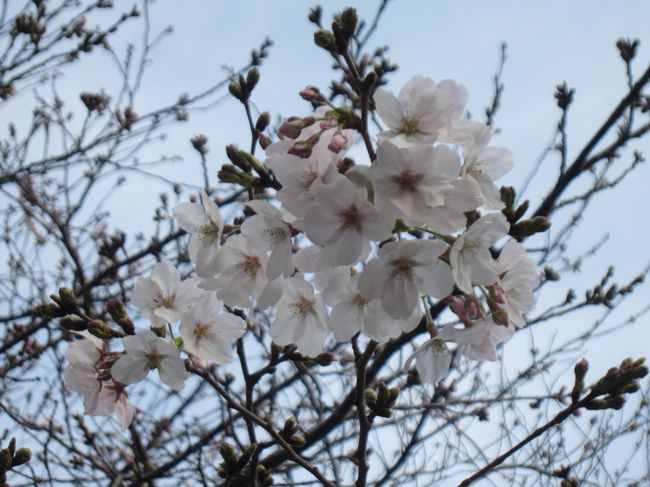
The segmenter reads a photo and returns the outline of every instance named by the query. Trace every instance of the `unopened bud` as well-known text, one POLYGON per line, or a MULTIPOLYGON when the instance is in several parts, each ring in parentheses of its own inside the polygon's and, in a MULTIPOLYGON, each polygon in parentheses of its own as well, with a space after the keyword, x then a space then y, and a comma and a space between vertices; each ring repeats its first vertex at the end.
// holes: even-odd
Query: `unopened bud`
POLYGON ((330 52, 336 52, 336 40, 332 32, 324 29, 320 29, 314 33, 314 41, 316 45, 330 52))
POLYGON ((304 436, 300 435, 294 435, 289 438, 289 441, 291 445, 299 448, 305 445, 306 443, 304 436))
POLYGON ((341 132, 337 132, 332 138, 328 146, 329 150, 337 154, 341 151, 345 149, 347 143, 347 139, 341 132))
POLYGON ((86 320, 73 316, 69 315, 62 318, 59 323, 62 328, 69 331, 75 331, 79 332, 83 331, 87 329, 87 324, 86 320))
POLYGON ((241 101, 244 99, 242 95, 242 91, 241 87, 238 83, 234 82, 232 82, 228 85, 228 89, 231 95, 241 101))
POLYGON ((118 298, 107 300, 106 304, 106 308, 112 320, 122 328, 124 332, 130 335, 135 334, 135 327, 127 312, 126 307, 122 301, 118 298))
POLYGON ((492 312, 492 317, 495 323, 499 325, 505 326, 509 326, 509 317, 507 311, 504 309, 499 307, 491 308, 492 312))
POLYGON ((246 81, 247 88, 249 92, 249 93, 253 91, 254 88, 258 82, 260 78, 260 74, 258 69, 254 67, 248 71, 246 81))
POLYGON ((265 130, 268 126, 270 122, 270 114, 267 112, 262 112, 259 116, 256 122, 255 129, 261 132, 265 130))
POLYGON ((321 104, 325 103, 326 99, 322 94, 317 87, 313 86, 308 86, 298 93, 304 100, 312 102, 312 103, 321 104))
POLYGON ((297 139, 305 126, 303 120, 299 117, 292 116, 284 120, 278 130, 278 134, 284 137, 292 139, 297 139))
POLYGON ((506 304, 506 296, 505 292, 501 286, 497 283, 489 287, 489 294, 497 303, 502 304, 506 304))
POLYGON ((61 287, 58 292, 59 292, 60 304, 62 308, 69 312, 74 312, 78 310, 78 307, 76 303, 76 297, 73 291, 69 288, 61 287))
POLYGON ((358 16, 355 8, 351 7, 348 7, 341 13, 340 18, 340 22, 344 32, 347 37, 350 38, 355 34, 357 28, 358 20, 358 16))
POLYGON ((204 134, 200 134, 190 139, 190 141, 194 149, 202 155, 208 154, 207 138, 204 134))
POLYGON ((236 466, 238 460, 235 448, 227 442, 221 444, 219 451, 222 456, 227 467, 232 468, 236 466))
POLYGON ((515 202, 515 198, 516 194, 514 188, 509 186, 502 186, 500 190, 501 199, 507 208, 512 208, 515 202))
POLYGON ((95 319, 88 322, 87 325, 88 332, 97 337, 102 339, 106 338, 110 338, 112 336, 112 332, 109 326, 105 322, 100 320, 95 319))
POLYGON ((19 448, 16 452, 13 458, 12 467, 23 465, 31 460, 31 450, 27 448, 19 448))
POLYGON ((258 136, 259 142, 260 145, 263 150, 265 150, 271 145, 272 141, 268 136, 262 133, 261 132, 258 136))
POLYGON ((43 304, 38 306, 35 310, 33 314, 40 317, 49 318, 60 317, 63 312, 59 306, 51 303, 46 303, 48 304, 43 304))
POLYGON ((297 141, 288 151, 288 153, 297 156, 301 158, 309 158, 312 153, 312 146, 308 145, 308 143, 304 141, 297 141))
POLYGON ((231 162, 236 166, 245 171, 250 171, 250 165, 246 159, 244 152, 238 149, 238 147, 233 144, 226 145, 226 153, 231 162))
POLYGON ((573 403, 578 402, 583 391, 585 386, 584 380, 589 367, 589 365, 586 359, 582 359, 576 364, 574 368, 575 380, 574 386, 571 393, 571 398, 573 403))
POLYGON ((288 436, 293 434, 298 431, 298 426, 296 418, 292 416, 288 418, 285 422, 283 429, 283 433, 288 436))

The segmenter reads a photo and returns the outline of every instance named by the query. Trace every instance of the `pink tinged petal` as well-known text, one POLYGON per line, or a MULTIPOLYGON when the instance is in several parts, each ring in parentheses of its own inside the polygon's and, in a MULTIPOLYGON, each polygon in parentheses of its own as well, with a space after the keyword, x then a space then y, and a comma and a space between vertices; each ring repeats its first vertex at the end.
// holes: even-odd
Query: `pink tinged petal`
POLYGON ((170 309, 162 306, 154 310, 154 314, 158 317, 164 319, 168 323, 172 323, 177 320, 179 316, 177 312, 173 309, 170 309))
POLYGON ((197 274, 204 279, 210 278, 217 275, 219 263, 218 258, 220 247, 217 245, 207 245, 204 243, 197 248, 195 261, 197 274))
POLYGON ((454 283, 453 273, 450 266, 446 263, 437 259, 435 262, 429 265, 420 267, 416 267, 414 271, 416 276, 418 289, 423 294, 427 294, 439 299, 445 298, 453 291, 454 283))
POLYGON ((451 341, 460 345, 469 345, 476 346, 483 342, 487 336, 485 326, 480 322, 475 322, 473 326, 469 328, 456 328, 450 325, 444 327, 437 336, 442 340, 451 341))
POLYGON ((150 351, 149 341, 158 336, 151 330, 145 330, 133 335, 127 336, 123 338, 123 343, 126 353, 132 355, 138 355, 136 354, 144 355, 144 353, 150 351))
POLYGON ((497 262, 492 258, 488 248, 485 252, 481 252, 481 254, 474 257, 471 263, 471 277, 474 282, 487 286, 491 285, 497 282, 498 278, 498 271, 497 262))
POLYGON ((306 272, 310 273, 323 271, 329 268, 326 262, 322 251, 322 247, 313 245, 311 246, 301 248, 294 256, 294 263, 297 269, 302 272, 306 272))
POLYGON ((380 343, 384 343, 390 339, 395 338, 400 335, 402 330, 399 326, 400 320, 396 320, 386 313, 379 300, 374 300, 366 305, 365 312, 363 318, 362 328, 365 334, 370 338, 380 343))
POLYGON ((287 237, 273 247, 269 259, 266 271, 267 276, 269 280, 274 280, 284 274, 286 278, 290 276, 293 270, 292 257, 293 256, 291 239, 287 237))
POLYGON ((65 355, 68 362, 72 363, 81 362, 81 363, 94 364, 100 357, 100 352, 97 342, 90 339, 82 339, 71 344, 66 351, 65 355))
POLYGON ((183 382, 190 376, 186 369, 183 360, 178 356, 174 357, 167 357, 162 359, 158 368, 159 374, 162 381, 174 390, 178 391, 184 388, 185 383, 183 382))
POLYGON ((339 225, 339 218, 331 213, 324 213, 320 205, 314 202, 307 210, 304 215, 303 225, 305 233, 310 240, 317 244, 322 245, 328 242, 338 229, 339 225))
POLYGON ((448 374, 452 359, 451 354, 444 342, 438 338, 434 338, 423 343, 407 360, 404 368, 409 368, 414 359, 416 363, 416 368, 421 379, 424 383, 436 384, 448 374))
POLYGON ((149 367, 146 358, 143 356, 136 356, 127 353, 115 362, 111 368, 111 372, 113 379, 124 384, 131 384, 139 382, 146 378, 149 372, 149 367))
POLYGON ((363 247, 364 240, 355 229, 347 228, 336 235, 336 240, 325 244, 323 250, 325 256, 325 260, 329 265, 334 266, 351 265, 359 261, 363 247))
POLYGON ((376 258, 371 260, 367 263, 360 276, 358 282, 358 288, 362 295, 368 299, 373 299, 378 298, 381 294, 382 287, 390 275, 385 263, 381 260, 376 258))
POLYGON ((499 267, 499 273, 503 273, 514 267, 521 261, 526 258, 526 248, 515 240, 509 240, 502 249, 498 259, 497 259, 499 267))
POLYGON ((295 343, 298 347, 298 351, 302 354, 309 357, 315 357, 323 351, 327 328, 323 326, 318 317, 312 315, 307 318, 304 324, 306 332, 296 339, 295 343))
POLYGON ((476 156, 479 161, 481 168, 490 180, 495 181, 499 179, 509 172, 514 166, 514 155, 509 149, 498 147, 484 147, 476 156))
POLYGON ((391 93, 383 89, 379 88, 375 91, 374 96, 375 106, 380 117, 388 126, 394 129, 398 129, 401 125, 401 121, 404 115, 402 109, 402 107, 398 99, 391 93))
POLYGON ((97 370, 93 366, 88 363, 83 362, 69 363, 64 370, 64 376, 66 384, 71 389, 84 395, 95 394, 99 389, 100 383, 99 383, 97 370))
POLYGON ((135 284, 133 293, 131 299, 132 304, 137 308, 143 312, 154 309, 157 305, 153 302, 161 297, 161 288, 156 282, 148 278, 138 278, 135 284))
POLYGON ((257 299, 257 304, 260 309, 266 309, 276 304, 280 299, 282 295, 283 288, 281 282, 277 281, 268 282, 265 286, 257 299))
POLYGON ((195 233, 199 231, 201 225, 205 224, 206 217, 205 212, 202 206, 198 204, 185 202, 177 205, 173 210, 173 215, 182 229, 189 233, 195 233))
POLYGON ((381 288, 381 300, 383 308, 388 314, 397 319, 405 319, 410 317, 418 303, 419 293, 414 280, 401 275, 392 274, 386 281, 381 288))
POLYGON ((336 341, 343 342, 350 340, 361 328, 363 317, 362 311, 353 300, 345 300, 336 305, 333 309, 330 316, 330 327, 334 332, 336 341))
POLYGON ((501 209, 505 207, 505 205, 501 199, 501 195, 499 190, 495 184, 490 180, 486 178, 480 177, 476 179, 481 189, 481 191, 484 197, 484 201, 482 206, 488 209, 494 210, 501 209))
POLYGON ((115 402, 114 407, 116 415, 122 429, 122 430, 126 430, 131 423, 133 419, 134 415, 134 409, 131 403, 125 394, 121 394, 120 398, 115 402))
POLYGON ((108 383, 104 383, 104 387, 96 391, 93 395, 84 397, 84 414, 95 416, 108 416, 112 414, 114 409, 115 395, 114 393, 105 387, 108 383))
POLYGON ((162 293, 165 295, 173 293, 181 280, 180 272, 168 261, 164 260, 155 265, 150 278, 159 285, 162 293))

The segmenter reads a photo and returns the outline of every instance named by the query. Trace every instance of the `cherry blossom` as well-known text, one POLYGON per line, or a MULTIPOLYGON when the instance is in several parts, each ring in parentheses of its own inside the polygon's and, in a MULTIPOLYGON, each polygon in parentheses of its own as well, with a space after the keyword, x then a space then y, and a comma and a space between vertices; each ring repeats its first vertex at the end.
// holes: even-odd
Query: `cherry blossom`
POLYGON ((197 287, 195 278, 181 281, 180 273, 170 262, 163 260, 155 266, 149 278, 140 278, 136 281, 132 297, 133 304, 149 318, 152 327, 159 327, 175 321, 202 296, 203 291, 197 287))
POLYGON ((124 389, 124 385, 113 380, 102 381, 97 366, 105 347, 102 341, 90 335, 83 339, 72 343, 66 351, 67 364, 64 370, 64 375, 66 383, 69 387, 82 395, 84 399, 84 414, 95 416, 109 416, 115 413, 122 429, 126 429, 131 422, 134 414, 133 408, 124 389))
POLYGON ((524 327, 526 323, 523 313, 531 310, 535 304, 534 290, 540 282, 540 272, 533 260, 527 257, 525 247, 514 240, 509 240, 503 248, 497 260, 501 287, 505 293, 505 302, 504 307, 512 323, 518 327, 524 327))
POLYGON ((359 291, 370 300, 379 297, 386 312, 394 318, 409 319, 417 306, 420 294, 430 295, 439 298, 443 298, 450 294, 453 288, 453 277, 449 265, 437 258, 448 248, 442 241, 423 240, 404 240, 388 243, 379 250, 376 258, 368 262, 359 279, 359 291))
POLYGON ((462 234, 456 240, 450 249, 449 260, 453 271, 454 279, 458 288, 467 293, 471 293, 473 288, 472 282, 484 285, 494 284, 498 279, 498 266, 490 252, 490 246, 506 235, 509 229, 509 224, 502 213, 490 213, 477 220, 462 234))
POLYGON ((178 222, 181 228, 191 234, 189 248, 190 258, 196 266, 197 274, 205 278, 211 277, 215 274, 214 267, 215 258, 220 246, 224 223, 219 208, 203 189, 201 195, 201 204, 184 202, 177 205, 173 210, 174 217, 178 222))
POLYGON ((500 209, 504 207, 499 190, 494 182, 509 172, 512 168, 514 164, 514 155, 509 149, 498 147, 477 147, 469 152, 465 157, 462 173, 462 177, 468 179, 476 184, 480 189, 483 199, 482 206, 488 209, 500 209))
POLYGON ((433 338, 426 341, 416 349, 416 351, 406 360, 405 369, 409 369, 413 361, 415 361, 415 365, 422 382, 433 384, 435 385, 449 373, 452 357, 448 348, 444 341, 439 338, 433 338))
POLYGON ((211 290, 216 290, 218 298, 229 306, 245 308, 252 308, 253 304, 252 298, 259 298, 268 282, 265 269, 268 261, 266 253, 250 245, 249 240, 241 235, 232 235, 226 242, 217 256, 217 276, 201 283, 200 288, 211 290))
POLYGON ((111 369, 112 377, 119 382, 126 384, 132 384, 143 380, 149 373, 150 369, 157 369, 161 380, 171 388, 175 390, 180 390, 184 387, 184 383, 189 375, 181 358, 177 347, 148 329, 132 336, 128 336, 123 339, 125 354, 114 363, 111 369))
POLYGON ((294 269, 292 261, 292 233, 290 227, 285 221, 281 211, 264 201, 256 200, 245 203, 257 213, 242 223, 241 232, 252 245, 265 251, 271 251, 266 272, 268 279, 273 280, 281 276, 290 277, 294 269))
POLYGON ((246 322, 241 318, 230 313, 219 313, 224 305, 211 293, 205 296, 189 311, 183 317, 179 330, 183 339, 184 347, 187 351, 209 361, 218 364, 230 363, 232 359, 232 343, 244 334, 246 330, 246 322))
POLYGON ((305 211, 303 226, 307 237, 316 244, 322 245, 326 263, 333 266, 342 265, 349 265, 357 262, 369 247, 370 241, 374 240, 379 241, 391 236, 391 227, 380 216, 377 210, 367 199, 367 191, 363 188, 358 188, 351 182, 344 177, 332 183, 318 189, 315 202, 305 211))
POLYGON ((305 281, 303 276, 299 274, 283 281, 283 291, 282 296, 276 306, 277 310, 276 316, 271 325, 271 334, 275 343, 281 346, 292 344, 296 344, 300 353, 309 356, 316 356, 322 351, 326 334, 328 330, 328 319, 326 309, 322 297, 314 293, 313 287, 305 281))
POLYGON ((422 315, 417 307, 410 317, 405 320, 392 318, 384 309, 379 299, 370 300, 360 293, 358 286, 359 273, 351 277, 349 272, 344 272, 333 277, 323 294, 327 303, 333 307, 330 316, 330 326, 335 335, 336 341, 349 341, 358 331, 363 331, 366 336, 378 342, 382 343, 398 336, 403 332, 408 332, 415 328, 419 322, 422 315))
POLYGON ((466 89, 461 85, 449 80, 445 80, 436 85, 429 77, 415 76, 404 85, 397 98, 391 93, 381 88, 377 89, 374 96, 377 112, 382 120, 389 126, 390 130, 380 133, 381 138, 390 138, 399 145, 418 143, 423 144, 434 142, 440 133, 446 133, 452 121, 460 118, 468 97, 466 89))
POLYGON ((444 204, 444 192, 452 188, 452 184, 460 172, 460 161, 458 155, 446 146, 437 146, 421 145, 405 147, 399 147, 388 141, 383 141, 378 144, 377 160, 371 168, 371 178, 375 193, 375 199, 380 212, 393 220, 399 218, 403 219, 410 224, 419 225, 427 222, 429 208, 444 204))
POLYGON ((492 319, 488 318, 475 321, 470 328, 456 328, 452 326, 447 326, 442 329, 438 335, 440 339, 453 342, 459 345, 459 349, 462 354, 473 360, 483 360, 496 361, 496 346, 510 339, 514 335, 515 331, 514 326, 505 326, 496 324, 492 319))

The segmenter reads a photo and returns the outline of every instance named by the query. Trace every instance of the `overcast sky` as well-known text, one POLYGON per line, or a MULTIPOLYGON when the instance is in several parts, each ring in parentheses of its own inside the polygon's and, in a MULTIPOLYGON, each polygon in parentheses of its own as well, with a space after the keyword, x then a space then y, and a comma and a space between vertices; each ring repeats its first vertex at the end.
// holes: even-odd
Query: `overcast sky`
MULTIPOLYGON (((555 86, 563 80, 576 89, 575 102, 569 116, 569 156, 576 155, 625 93, 624 67, 615 45, 617 38, 628 37, 641 39, 636 74, 642 73, 650 60, 650 1, 579 1, 550 3, 539 1, 470 1, 456 2, 397 0, 391 2, 369 47, 389 44, 389 57, 401 67, 390 79, 389 89, 396 91, 412 76, 419 73, 437 80, 452 78, 466 85, 470 94, 468 109, 479 119, 492 96, 492 77, 498 62, 500 43, 508 42, 508 56, 502 80, 506 87, 495 125, 502 130, 492 143, 513 149, 517 160, 515 170, 499 183, 520 186, 540 152, 550 141, 559 112, 553 100, 555 86)), ((250 52, 267 34, 275 43, 261 71, 263 75, 253 98, 257 107, 276 116, 305 115, 310 107, 296 95, 299 90, 310 83, 326 89, 331 75, 329 55, 312 45, 313 26, 305 18, 310 3, 290 1, 198 1, 179 3, 168 0, 158 0, 151 9, 154 31, 172 23, 175 32, 154 52, 137 110, 141 112, 172 99, 182 92, 198 92, 224 76, 223 65, 241 66, 250 52)), ((583 266, 584 273, 570 282, 581 292, 603 274, 610 263, 615 263, 619 280, 629 280, 650 261, 650 238, 643 222, 647 220, 649 168, 646 164, 628 181, 593 205, 584 217, 586 223, 575 236, 570 258, 584 251, 608 231, 611 237, 601 253, 583 266)), ((228 98, 213 111, 193 114, 189 124, 168 131, 169 139, 160 152, 187 156, 187 163, 166 169, 167 176, 200 185, 200 173, 187 139, 200 131, 209 137, 212 182, 218 165, 225 160, 223 146, 227 143, 248 144, 248 133, 240 104, 228 98)), ((647 325, 640 323, 619 335, 619 347, 612 348, 608 340, 592 342, 586 356, 593 360, 603 360, 603 367, 627 356, 647 353, 645 341, 637 339, 640 332, 648 337, 647 325)), ((533 207, 557 173, 553 157, 541 168, 541 179, 528 192, 533 207)), ((97 69, 83 72, 86 88, 101 88, 110 74, 110 64, 99 64, 97 69)), ((620 319, 648 304, 647 287, 618 315, 620 319)), ((115 213, 122 221, 134 223, 132 205, 118 203, 115 213)), ((361 16, 370 18, 378 2, 356 2, 361 16)), ((335 11, 351 2, 328 1, 323 15, 326 22, 335 11)), ((545 289, 547 297, 566 292, 567 281, 545 289)), ((140 33, 135 29, 124 34, 122 42, 138 42, 140 33)), ((650 144, 646 140, 635 148, 648 149, 650 144)), ((558 324, 560 334, 570 325, 558 324)))
MULTIPOLYGON (((470 92, 469 111, 480 120, 493 94, 492 78, 497 67, 501 42, 508 43, 508 57, 502 77, 505 89, 495 125, 501 130, 492 143, 510 148, 516 155, 516 168, 499 183, 519 187, 542 150, 549 144, 559 113, 553 95, 557 84, 565 81, 577 91, 569 119, 569 157, 576 155, 625 94, 624 66, 614 45, 620 36, 641 39, 635 74, 640 75, 650 62, 650 0, 524 1, 468 1, 392 0, 369 46, 390 45, 389 57, 401 67, 390 79, 388 88, 396 92, 413 74, 428 76, 436 81, 451 78, 464 84, 470 92)), ((314 26, 305 19, 310 3, 292 0, 256 1, 194 0, 190 1, 156 0, 151 10, 153 32, 172 24, 175 30, 153 53, 135 110, 141 113, 176 100, 181 93, 198 93, 224 77, 224 65, 239 67, 248 60, 249 52, 268 35, 274 42, 253 99, 259 111, 269 111, 274 117, 307 114, 309 106, 296 95, 305 85, 316 85, 326 91, 331 75, 329 55, 312 44, 314 26)), ((583 266, 584 273, 544 289, 543 301, 564 293, 570 284, 581 292, 603 274, 609 264, 616 264, 618 280, 625 283, 650 262, 650 236, 646 211, 650 204, 650 168, 646 164, 630 179, 592 205, 567 257, 586 251, 608 231, 611 237, 600 253, 583 266)), ((218 165, 226 160, 223 148, 228 142, 248 146, 249 135, 241 104, 227 96, 214 110, 191 114, 190 123, 167 129, 167 141, 148 150, 145 156, 179 154, 187 161, 164 169, 165 176, 190 184, 201 185, 201 173, 188 138, 200 132, 208 137, 211 182, 215 185, 218 165)), ((647 355, 650 320, 646 318, 616 335, 616 339, 593 340, 584 354, 593 363, 591 378, 628 356, 647 355)), ((149 180, 150 186, 128 186, 111 202, 115 225, 132 233, 146 229, 159 189, 149 180)), ((97 91, 110 85, 115 76, 115 66, 107 55, 99 53, 60 80, 61 94, 76 99, 80 90, 97 91)), ((505 358, 514 362, 531 341, 541 342, 575 334, 572 327, 583 327, 592 313, 583 313, 577 319, 558 321, 544 329, 524 330, 506 346, 505 358)), ((556 159, 550 158, 540 172, 542 177, 528 194, 533 208, 556 175, 556 159)), ((611 320, 612 325, 649 304, 647 285, 611 320)), ((127 43, 141 41, 141 28, 134 24, 112 41, 117 50, 124 53, 127 43)), ((371 18, 379 1, 356 2, 361 17, 371 18)), ((332 13, 354 2, 328 1, 323 15, 326 24, 332 13)), ((649 139, 633 146, 650 153, 649 139)))

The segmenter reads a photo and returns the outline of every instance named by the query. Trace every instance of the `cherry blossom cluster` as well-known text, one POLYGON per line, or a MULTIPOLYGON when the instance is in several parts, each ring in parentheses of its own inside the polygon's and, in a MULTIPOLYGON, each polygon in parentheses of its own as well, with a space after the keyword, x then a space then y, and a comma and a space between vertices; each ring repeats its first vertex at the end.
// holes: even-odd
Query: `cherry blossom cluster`
POLYGON ((496 181, 512 169, 514 158, 510 150, 490 145, 493 129, 481 123, 462 118, 468 97, 465 87, 449 79, 437 83, 418 75, 405 84, 398 96, 379 88, 373 93, 376 112, 389 129, 379 133, 368 164, 353 162, 346 154, 359 138, 359 131, 350 127, 348 110, 331 106, 314 87, 307 88, 300 95, 320 105, 310 116, 287 118, 278 130, 279 140, 266 146, 265 169, 281 187, 274 196, 258 191, 259 198, 244 202, 246 217, 241 224, 225 224, 217 204, 203 191, 200 202, 184 202, 172 212, 180 227, 190 234, 189 255, 196 271, 184 280, 174 265, 162 260, 149 275, 136 281, 131 303, 149 320, 150 328, 122 338, 122 351, 109 351, 104 341, 88 337, 73 344, 68 351, 67 384, 83 395, 86 414, 105 415, 116 412, 124 427, 134 414, 124 388, 145 379, 154 368, 162 381, 174 390, 181 390, 188 375, 183 358, 199 363, 223 364, 232 361, 232 343, 244 334, 257 309, 271 311, 270 335, 277 346, 295 345, 302 355, 313 357, 324 351, 328 337, 343 343, 359 333, 382 343, 414 329, 425 319, 431 336, 411 357, 423 381, 435 384, 448 373, 452 357, 448 343, 455 343, 458 353, 475 360, 496 360, 496 347, 526 323, 524 314, 533 307, 540 273, 521 244, 509 236, 510 226, 496 181), (445 300, 460 326, 448 325, 438 330, 427 310, 435 300, 445 300))

